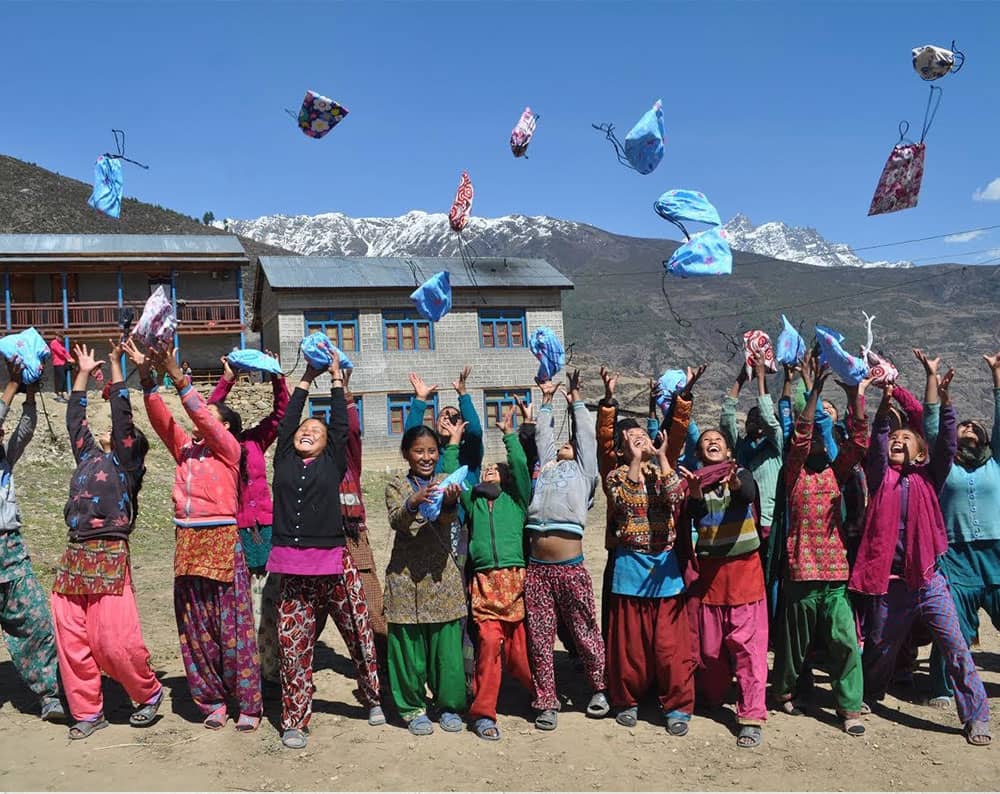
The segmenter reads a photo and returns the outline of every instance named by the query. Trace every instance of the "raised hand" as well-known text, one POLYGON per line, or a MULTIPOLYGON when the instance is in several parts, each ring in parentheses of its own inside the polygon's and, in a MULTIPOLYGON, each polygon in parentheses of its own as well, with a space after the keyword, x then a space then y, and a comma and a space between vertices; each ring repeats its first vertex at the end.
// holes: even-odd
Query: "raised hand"
POLYGON ((223 378, 228 382, 234 382, 236 379, 236 374, 229 363, 227 355, 220 358, 223 368, 223 378))
POLYGON ((499 419, 496 426, 501 431, 503 435, 507 435, 513 432, 514 426, 514 417, 515 413, 518 409, 516 405, 512 405, 504 411, 502 416, 499 419))
POLYGON ((460 419, 456 420, 452 419, 451 411, 441 416, 440 423, 443 434, 448 436, 448 445, 459 445, 468 423, 460 419))
POLYGON ((80 371, 89 375, 95 370, 99 368, 105 361, 96 359, 93 348, 89 348, 86 344, 78 344, 74 346, 73 352, 76 357, 80 371))
POLYGON ((149 363, 147 356, 139 347, 134 337, 129 337, 122 345, 122 349, 126 356, 138 367, 148 367, 149 363))
POLYGON ((947 372, 940 378, 938 386, 938 394, 942 406, 950 404, 950 388, 955 372, 954 368, 949 368, 947 372))
POLYGON ((340 367, 340 357, 336 349, 331 346, 331 347, 328 351, 330 358, 330 363, 328 367, 328 371, 331 377, 332 381, 341 381, 342 386, 344 380, 343 373, 340 367))
POLYGON ((462 490, 461 486, 457 484, 447 485, 444 491, 443 504, 446 506, 452 506, 457 503, 462 490))
POLYGON ((619 373, 612 373, 607 367, 602 365, 600 369, 600 376, 605 388, 604 402, 609 403, 613 400, 617 384, 619 377, 619 373))
POLYGON ((730 473, 727 479, 727 484, 731 492, 739 490, 742 486, 742 482, 739 475, 739 470, 737 465, 734 461, 731 465, 730 473))
POLYGON ((420 375, 412 371, 409 375, 409 379, 417 399, 423 402, 429 402, 432 398, 433 393, 438 390, 438 384, 429 387, 420 375))
POLYGON ((438 485, 434 483, 423 486, 407 498, 406 505, 410 512, 416 512, 421 504, 430 502, 439 489, 438 485))
POLYGON ((568 377, 567 385, 565 390, 568 402, 579 401, 581 398, 580 394, 581 382, 581 374, 579 369, 575 369, 568 377))
POLYGON ((689 367, 686 368, 686 382, 683 393, 687 398, 692 395, 694 386, 703 375, 709 366, 707 362, 695 368, 689 367))
POLYGON ((941 359, 940 357, 932 359, 921 349, 914 347, 913 352, 915 357, 922 365, 927 375, 937 375, 941 359))
POLYGON ((542 400, 543 404, 550 404, 555 393, 562 386, 561 382, 551 381, 553 380, 541 381, 536 379, 536 382, 542 394, 542 400))
MULTIPOLYGON (((467 394, 467 380, 473 368, 467 364, 462 370, 457 379, 451 384, 460 397, 467 394)), ((432 388, 436 389, 437 385, 432 388)))
POLYGON ((698 500, 703 499, 703 493, 700 479, 697 474, 682 466, 679 469, 679 475, 683 478, 687 485, 689 497, 698 500))
POLYGON ((534 405, 530 402, 526 403, 520 396, 516 396, 515 399, 521 418, 522 424, 534 422, 534 405))

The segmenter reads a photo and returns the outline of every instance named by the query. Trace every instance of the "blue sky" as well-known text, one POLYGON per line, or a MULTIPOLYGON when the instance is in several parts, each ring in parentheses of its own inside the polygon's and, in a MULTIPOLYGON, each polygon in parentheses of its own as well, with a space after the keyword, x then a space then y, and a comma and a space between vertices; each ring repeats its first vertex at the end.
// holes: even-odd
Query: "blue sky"
MULTIPOLYGON (((151 165, 149 172, 126 166, 126 194, 191 214, 239 217, 341 211, 351 215, 399 215, 412 208, 447 212, 461 171, 468 168, 476 187, 474 215, 543 214, 591 223, 614 232, 655 237, 676 236, 651 210, 658 193, 676 187, 704 189, 726 219, 741 210, 757 224, 771 219, 816 227, 828 238, 861 247, 1000 223, 1000 201, 973 201, 973 193, 1000 177, 1000 46, 1000 2, 843 2, 785 3, 371 2, 359 3, 7 3, 0 5, 0 151, 89 182, 96 155, 112 147, 112 126, 128 132, 128 154, 151 165), (963 72, 943 78, 944 100, 927 140, 926 174, 918 208, 886 216, 865 217, 874 186, 904 118, 919 135, 928 89, 911 68, 911 47, 931 43, 947 46, 954 38, 969 60, 963 72), (642 176, 622 168, 592 122, 614 121, 623 135, 657 97, 665 103, 667 154, 654 174, 642 176), (307 87, 328 95, 348 106, 350 116, 321 141, 305 137, 282 109, 297 108, 307 87), (507 146, 509 133, 526 103, 542 116, 527 160, 514 160, 507 146)), ((951 259, 956 253, 1000 248, 1000 229, 970 241, 935 241, 863 252, 871 258, 951 259)))

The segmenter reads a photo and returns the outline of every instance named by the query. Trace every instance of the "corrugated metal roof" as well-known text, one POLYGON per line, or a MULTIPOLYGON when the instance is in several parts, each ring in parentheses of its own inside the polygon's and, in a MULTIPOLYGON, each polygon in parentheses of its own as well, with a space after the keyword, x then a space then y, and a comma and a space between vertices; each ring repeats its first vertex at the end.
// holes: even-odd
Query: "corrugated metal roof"
POLYGON ((97 256, 102 255, 117 256, 131 254, 162 255, 166 256, 231 255, 245 257, 246 253, 237 237, 230 235, 166 235, 98 234, 88 235, 66 234, 0 234, 0 257, 34 255, 71 257, 75 255, 97 256))
POLYGON ((573 283, 544 259, 532 258, 475 257, 473 267, 475 282, 470 277, 461 257, 335 257, 313 256, 260 256, 259 261, 271 289, 307 288, 318 289, 345 288, 412 288, 440 270, 450 271, 452 288, 491 287, 542 287, 572 289, 573 283))

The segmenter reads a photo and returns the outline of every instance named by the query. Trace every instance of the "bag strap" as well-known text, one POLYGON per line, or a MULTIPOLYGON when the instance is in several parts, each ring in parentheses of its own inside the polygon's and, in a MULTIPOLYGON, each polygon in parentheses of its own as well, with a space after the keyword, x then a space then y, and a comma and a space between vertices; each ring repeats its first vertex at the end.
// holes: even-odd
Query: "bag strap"
POLYGON ((592 128, 605 133, 606 138, 614 147, 618 161, 629 169, 638 171, 628 160, 625 155, 624 146, 614 134, 614 125, 610 123, 604 124, 592 124, 592 128))
POLYGON ((931 85, 924 120, 920 143, 923 143, 928 132, 934 120, 940 104, 943 93, 943 90, 937 86, 931 85), (935 90, 938 94, 935 102, 935 90))
POLYGON ((129 158, 125 156, 125 131, 117 129, 112 129, 117 149, 117 154, 104 153, 104 157, 111 159, 119 159, 136 165, 144 169, 148 170, 149 166, 129 158))
POLYGON ((951 44, 951 49, 955 62, 951 69, 952 74, 959 72, 964 65, 965 61, 965 57, 964 53, 956 49, 956 42, 953 40, 951 44))

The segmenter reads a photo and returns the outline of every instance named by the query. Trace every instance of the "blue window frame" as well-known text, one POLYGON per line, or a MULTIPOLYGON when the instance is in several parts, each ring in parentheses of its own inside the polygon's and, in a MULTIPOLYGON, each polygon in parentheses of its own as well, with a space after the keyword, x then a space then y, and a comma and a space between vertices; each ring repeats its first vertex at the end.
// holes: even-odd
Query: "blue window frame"
POLYGON ((388 351, 417 350, 434 350, 434 339, 433 324, 414 311, 404 311, 383 312, 383 350, 388 351))
MULTIPOLYGON (((495 428, 507 409, 511 406, 516 405, 516 397, 520 397, 526 404, 531 404, 531 389, 514 389, 510 390, 484 390, 484 415, 486 428, 495 428)), ((518 428, 520 419, 519 412, 514 414, 514 430, 518 428)))
POLYGON ((525 321, 525 313, 523 309, 490 309, 479 311, 480 341, 480 346, 484 348, 513 348, 526 346, 525 321))
MULTIPOLYGON (((413 395, 408 393, 397 393, 387 395, 387 431, 390 436, 401 436, 405 432, 405 428, 413 395)), ((438 396, 435 392, 431 401, 427 405, 423 423, 433 427, 435 425, 438 412, 438 396)))
MULTIPOLYGON (((310 397, 308 405, 309 417, 322 419, 324 422, 329 423, 330 417, 330 397, 310 397)), ((354 396, 354 402, 357 407, 359 417, 361 433, 364 437, 364 423, 363 396, 354 396)))
POLYGON ((359 342, 358 316, 356 312, 332 311, 309 311, 304 314, 306 335, 319 331, 325 334, 338 348, 346 353, 356 352, 360 349, 359 342))

